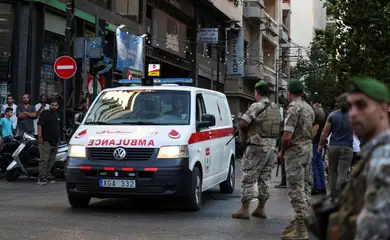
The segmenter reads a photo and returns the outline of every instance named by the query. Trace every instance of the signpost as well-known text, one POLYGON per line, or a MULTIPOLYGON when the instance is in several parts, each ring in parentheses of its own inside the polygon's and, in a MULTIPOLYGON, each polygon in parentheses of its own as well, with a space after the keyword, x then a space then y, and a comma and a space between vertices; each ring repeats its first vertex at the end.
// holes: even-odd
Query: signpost
POLYGON ((68 56, 62 56, 58 58, 57 59, 54 64, 54 70, 56 74, 59 78, 65 79, 69 79, 73 77, 75 74, 77 70, 77 66, 76 62, 72 57, 68 56))

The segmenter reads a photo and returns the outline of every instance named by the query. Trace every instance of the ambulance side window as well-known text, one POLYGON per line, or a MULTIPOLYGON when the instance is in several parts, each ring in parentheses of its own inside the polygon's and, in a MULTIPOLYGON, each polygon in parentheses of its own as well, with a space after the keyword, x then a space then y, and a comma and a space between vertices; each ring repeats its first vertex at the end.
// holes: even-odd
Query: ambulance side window
POLYGON ((202 95, 203 94, 197 94, 196 97, 196 122, 200 122, 201 120, 201 116, 204 114, 206 114, 206 111, 204 101, 202 95))

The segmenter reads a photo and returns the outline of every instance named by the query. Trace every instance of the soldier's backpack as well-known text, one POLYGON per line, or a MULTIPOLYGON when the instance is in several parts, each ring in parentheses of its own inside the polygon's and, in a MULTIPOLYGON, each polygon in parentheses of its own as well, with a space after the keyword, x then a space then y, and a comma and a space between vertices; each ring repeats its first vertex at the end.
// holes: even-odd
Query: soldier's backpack
POLYGON ((257 131, 261 137, 266 138, 278 138, 278 137, 280 133, 280 119, 281 121, 280 109, 279 107, 275 108, 271 108, 271 102, 268 103, 266 107, 264 112, 261 114, 256 118, 256 122, 258 121, 259 123, 257 127, 257 131))

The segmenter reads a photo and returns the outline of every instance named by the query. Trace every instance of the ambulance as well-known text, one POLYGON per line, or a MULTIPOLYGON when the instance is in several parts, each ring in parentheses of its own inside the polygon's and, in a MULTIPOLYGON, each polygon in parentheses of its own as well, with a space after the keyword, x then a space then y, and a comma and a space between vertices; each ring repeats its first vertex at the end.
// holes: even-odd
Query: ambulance
POLYGON ((182 201, 188 210, 197 211, 201 208, 203 192, 218 185, 222 193, 232 193, 235 185, 235 140, 231 140, 234 134, 231 114, 226 96, 219 92, 171 83, 179 81, 178 79, 139 79, 128 81, 139 82, 141 86, 125 86, 103 90, 92 104, 69 143, 68 160, 65 169, 66 189, 70 205, 75 208, 83 208, 89 205, 91 198, 122 198, 135 196, 162 197, 171 196, 182 201))

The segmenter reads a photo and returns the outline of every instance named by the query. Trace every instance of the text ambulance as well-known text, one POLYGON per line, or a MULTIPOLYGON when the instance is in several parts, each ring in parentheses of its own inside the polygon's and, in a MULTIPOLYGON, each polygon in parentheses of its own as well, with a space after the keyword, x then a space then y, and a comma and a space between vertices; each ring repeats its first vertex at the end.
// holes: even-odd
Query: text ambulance
POLYGON ((121 87, 102 91, 92 105, 70 142, 69 149, 69 158, 65 169, 68 198, 71 206, 76 208, 88 206, 91 197, 100 198, 139 196, 181 196, 188 209, 196 211, 201 207, 202 192, 219 184, 221 192, 232 193, 234 189, 235 169, 234 163, 235 141, 228 142, 233 135, 233 128, 229 106, 225 95, 214 91, 170 84, 158 86, 121 87))

